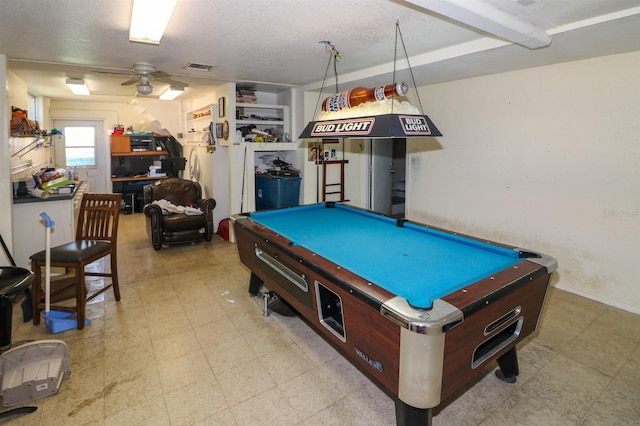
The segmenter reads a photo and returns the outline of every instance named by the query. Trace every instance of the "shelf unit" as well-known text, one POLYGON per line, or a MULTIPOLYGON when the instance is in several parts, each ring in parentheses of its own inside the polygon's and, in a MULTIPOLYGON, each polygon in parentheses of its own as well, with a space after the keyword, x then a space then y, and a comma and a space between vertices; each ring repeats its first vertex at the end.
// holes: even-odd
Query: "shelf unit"
MULTIPOLYGON (((131 147, 130 136, 126 135, 111 135, 111 151, 112 165, 114 157, 154 157, 167 156, 169 155, 168 151, 163 150, 159 151, 155 150, 133 151, 131 147)), ((123 178, 112 178, 112 181, 123 180, 123 178)), ((124 178, 125 180, 129 178, 124 178)))
POLYGON ((293 142, 285 143, 281 142, 273 143, 252 143, 248 142, 233 146, 236 158, 242 159, 242 163, 236 164, 242 168, 237 169, 237 174, 239 181, 245 183, 236 187, 231 203, 235 208, 234 213, 240 212, 255 211, 256 207, 255 202, 256 181, 255 176, 258 169, 265 171, 259 167, 264 164, 263 159, 269 160, 268 156, 276 156, 298 168, 300 164, 296 155, 298 147, 298 143, 293 142))
POLYGON ((278 142, 290 142, 289 117, 289 107, 284 105, 236 103, 236 131, 248 126, 254 126, 258 130, 270 133, 276 132, 278 142))
POLYGON ((132 152, 116 152, 111 154, 112 157, 131 157, 142 156, 140 157, 149 156, 168 156, 170 152, 166 151, 134 151, 132 152))
POLYGON ((192 111, 185 113, 185 140, 186 144, 211 145, 215 144, 215 135, 210 135, 209 127, 211 122, 215 124, 216 120, 215 115, 216 110, 215 105, 208 105, 208 106, 192 111))
POLYGON ((112 168, 111 179, 111 187, 113 193, 123 193, 124 197, 128 194, 134 194, 136 204, 140 207, 137 211, 141 211, 142 195, 142 186, 147 183, 166 178, 166 176, 149 176, 148 174, 138 175, 128 175, 132 172, 139 173, 143 170, 133 170, 130 168, 135 161, 145 161, 147 164, 160 159, 169 155, 168 151, 159 151, 151 149, 136 151, 132 150, 130 135, 111 135, 111 164, 112 168), (123 169, 118 173, 126 173, 126 176, 118 176, 116 171, 118 168, 123 169))
MULTIPOLYGON (((167 179, 167 176, 135 176, 131 177, 114 177, 110 180, 113 182, 127 182, 150 181, 166 179, 167 179)), ((116 192, 120 192, 118 191, 113 191, 116 192)))

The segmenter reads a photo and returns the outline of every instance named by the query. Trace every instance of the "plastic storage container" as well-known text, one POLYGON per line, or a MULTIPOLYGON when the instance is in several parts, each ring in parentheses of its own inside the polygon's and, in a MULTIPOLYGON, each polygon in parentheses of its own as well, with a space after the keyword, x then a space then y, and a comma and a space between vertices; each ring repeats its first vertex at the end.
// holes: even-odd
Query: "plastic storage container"
POLYGON ((289 207, 298 206, 299 202, 300 177, 288 177, 274 176, 267 174, 257 174, 255 178, 255 198, 256 210, 265 210, 289 207))

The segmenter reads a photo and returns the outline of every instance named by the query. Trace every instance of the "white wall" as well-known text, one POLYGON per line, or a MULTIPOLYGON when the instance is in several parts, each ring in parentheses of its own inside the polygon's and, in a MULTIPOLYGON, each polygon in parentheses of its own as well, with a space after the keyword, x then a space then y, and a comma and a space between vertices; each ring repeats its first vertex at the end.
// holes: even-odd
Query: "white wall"
POLYGON ((443 137, 427 140, 409 140, 408 215, 411 219, 494 240, 545 252, 557 258, 560 264, 555 286, 640 314, 640 279, 635 269, 640 253, 640 52, 636 52, 470 79, 419 88, 425 111, 443 133, 443 137))
MULTIPOLYGON (((50 161, 50 149, 44 149, 40 148, 32 150, 21 158, 17 155, 11 158, 11 155, 32 142, 34 138, 9 138, 9 120, 12 106, 28 110, 29 104, 27 85, 14 74, 7 71, 5 55, 0 55, 0 81, 6 82, 0 90, 0 105, 5 112, 0 120, 0 225, 0 231, 6 244, 13 255, 13 240, 20 237, 13 234, 12 230, 13 214, 12 210, 13 200, 12 181, 16 181, 28 175, 24 173, 11 174, 11 166, 22 164, 31 159, 34 165, 44 161, 50 161)), ((0 249, 0 264, 9 266, 9 260, 3 261, 5 254, 0 249)), ((33 119, 35 112, 29 111, 29 118, 33 119)), ((40 119, 39 124, 41 128, 47 128, 40 119)))
MULTIPOLYGON (((141 121, 145 121, 145 131, 150 131, 160 133, 164 133, 162 128, 156 125, 157 123, 148 121, 128 100, 121 103, 114 102, 110 103, 87 101, 73 101, 51 100, 49 114, 51 120, 60 119, 100 119, 105 120, 105 129, 109 134, 112 129, 112 125, 121 124, 126 127, 133 126, 134 133, 140 131, 141 121)), ((51 128, 52 123, 47 123, 48 128, 51 128)))
MULTIPOLYGON (((0 85, 0 111, 4 112, 0 118, 0 232, 9 249, 12 250, 12 216, 11 212, 12 196, 9 161, 9 148, 8 143, 10 108, 11 106, 8 101, 7 90, 8 83, 0 85)), ((7 77, 6 66, 6 56, 0 53, 0 82, 5 82, 7 77)), ((0 265, 10 265, 9 261, 5 255, 4 251, 0 251, 0 265)))
MULTIPOLYGON (((11 174, 11 181, 16 182, 20 180, 30 180, 33 173, 43 167, 48 166, 53 164, 53 149, 49 147, 49 142, 55 142, 56 137, 51 141, 42 141, 44 144, 37 144, 40 138, 30 137, 9 137, 7 142, 9 149, 9 161, 8 166, 13 167, 11 174), (27 164, 30 161, 32 165, 31 168, 23 168, 18 166, 27 164)), ((9 88, 8 118, 10 116, 11 107, 15 107, 28 110, 28 118, 34 120, 36 117, 41 130, 50 129, 46 120, 47 114, 45 114, 44 108, 39 111, 31 111, 26 83, 11 72, 7 72, 6 80, 9 88)), ((43 104, 49 100, 41 99, 43 104)))
POLYGON ((181 126, 183 122, 180 102, 176 101, 169 101, 150 98, 138 97, 132 99, 130 106, 144 118, 147 131, 153 131, 159 134, 165 135, 169 134, 174 135, 181 131, 181 126))
MULTIPOLYGON (((200 176, 198 180, 202 187, 204 197, 210 197, 216 199, 216 206, 214 210, 214 231, 218 228, 220 221, 230 216, 231 202, 229 194, 231 183, 229 164, 230 147, 221 146, 219 139, 216 151, 212 153, 208 152, 206 143, 186 143, 184 136, 180 141, 183 145, 183 155, 188 160, 183 178, 190 179, 189 173, 190 161, 192 149, 196 151, 200 167, 200 176)), ((226 97, 227 106, 224 117, 219 117, 216 109, 212 118, 214 122, 223 122, 230 119, 230 114, 235 114, 235 108, 230 107, 231 96, 235 96, 235 86, 231 84, 224 84, 216 87, 211 91, 192 101, 181 103, 181 131, 185 136, 187 132, 185 118, 186 113, 213 105, 217 108, 218 97, 226 97)))

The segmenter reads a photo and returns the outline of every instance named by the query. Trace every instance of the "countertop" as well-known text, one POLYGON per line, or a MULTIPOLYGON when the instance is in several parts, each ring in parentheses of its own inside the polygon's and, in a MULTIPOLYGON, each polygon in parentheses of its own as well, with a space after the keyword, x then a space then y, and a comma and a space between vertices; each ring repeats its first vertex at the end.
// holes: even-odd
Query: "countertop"
POLYGON ((50 193, 48 198, 44 199, 37 197, 32 197, 31 195, 23 196, 13 196, 13 204, 34 203, 43 202, 47 202, 65 200, 71 200, 73 197, 81 187, 83 182, 74 182, 74 187, 71 192, 66 194, 50 193))

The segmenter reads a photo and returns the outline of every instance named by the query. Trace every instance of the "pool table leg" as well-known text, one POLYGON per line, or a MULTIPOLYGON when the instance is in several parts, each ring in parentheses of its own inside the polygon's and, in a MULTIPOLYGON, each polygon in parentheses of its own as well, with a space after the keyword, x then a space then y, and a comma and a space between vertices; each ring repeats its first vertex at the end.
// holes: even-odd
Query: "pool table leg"
POLYGON ((416 408, 408 405, 398 398, 396 398, 395 402, 396 418, 397 426, 432 426, 432 408, 424 409, 416 408))
POLYGON ((251 274, 249 286, 249 293, 254 296, 257 296, 259 293, 259 291, 263 284, 263 281, 256 275, 252 272, 251 274))
POLYGON ((516 348, 514 347, 508 351, 497 359, 497 361, 499 368, 495 373, 498 378, 503 381, 507 383, 514 383, 516 382, 519 371, 516 348))

